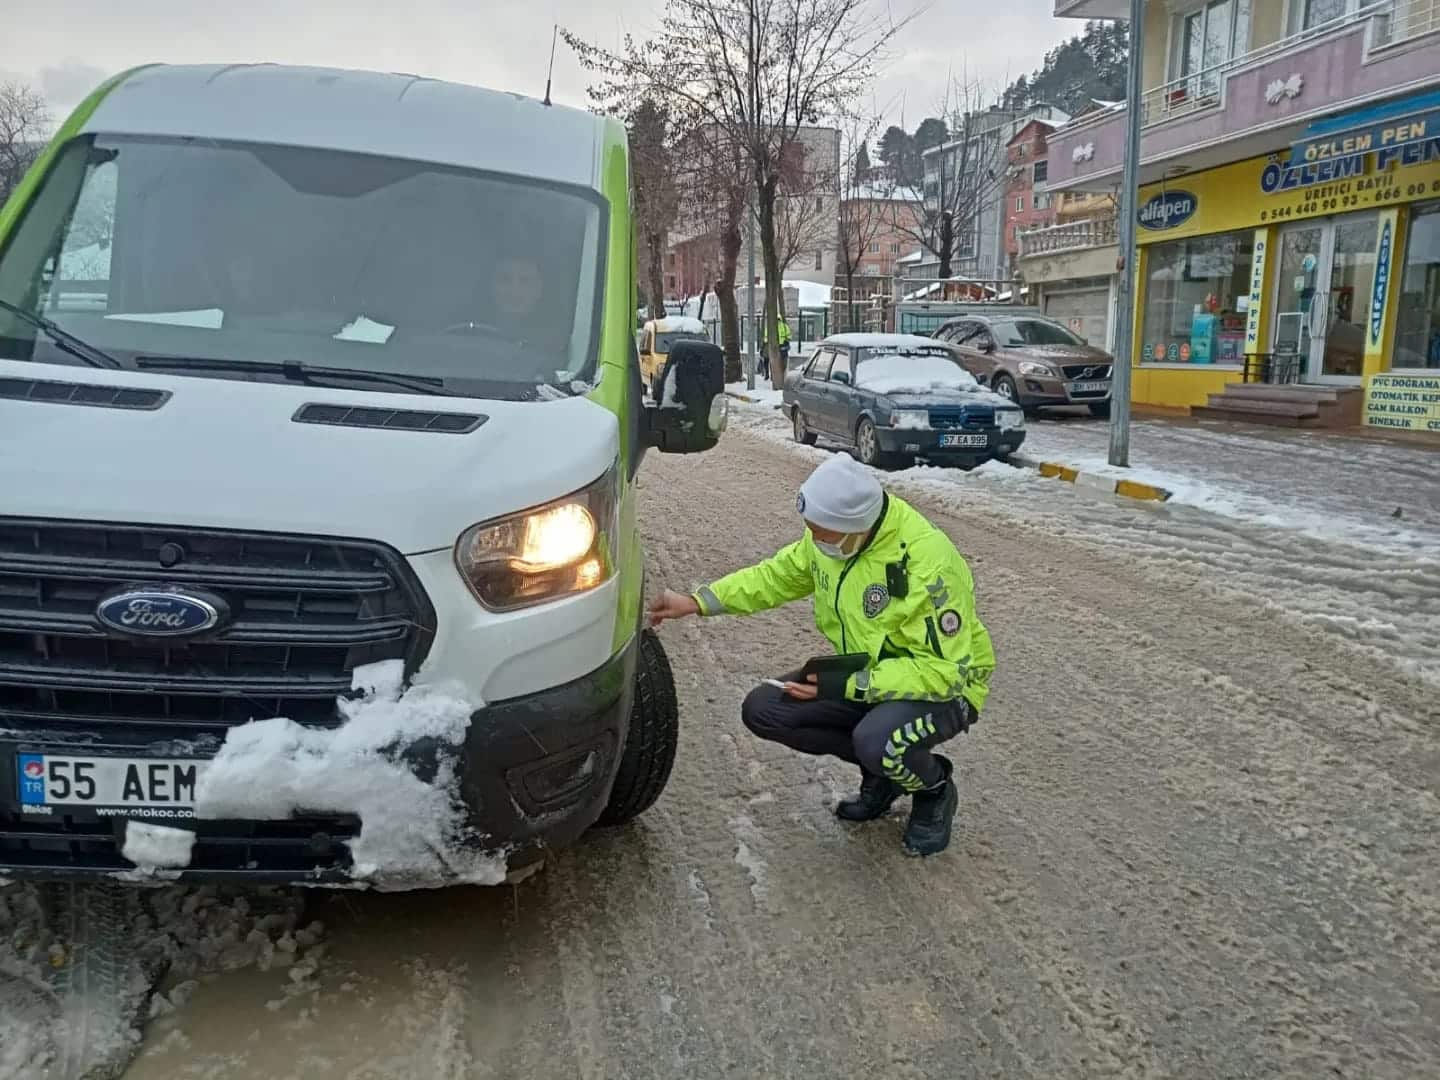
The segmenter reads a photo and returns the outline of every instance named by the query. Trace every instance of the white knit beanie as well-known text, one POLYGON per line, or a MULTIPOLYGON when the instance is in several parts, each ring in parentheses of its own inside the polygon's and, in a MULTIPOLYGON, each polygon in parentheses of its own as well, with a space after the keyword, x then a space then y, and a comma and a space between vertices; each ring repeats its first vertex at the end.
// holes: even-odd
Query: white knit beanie
POLYGON ((835 532, 850 534, 868 532, 874 525, 882 512, 883 490, 873 474, 848 454, 840 453, 826 459, 802 484, 797 500, 797 510, 807 522, 835 532))

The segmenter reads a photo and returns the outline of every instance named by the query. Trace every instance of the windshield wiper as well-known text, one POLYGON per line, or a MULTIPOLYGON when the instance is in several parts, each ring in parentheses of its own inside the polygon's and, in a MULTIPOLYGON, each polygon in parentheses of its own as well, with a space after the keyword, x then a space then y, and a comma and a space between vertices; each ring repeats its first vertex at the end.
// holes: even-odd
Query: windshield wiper
POLYGON ((92 367, 120 369, 122 365, 118 360, 80 338, 62 329, 52 321, 7 301, 0 299, 0 309, 10 313, 45 334, 57 348, 84 361, 92 367))
POLYGON ((197 357, 159 357, 143 356, 136 359, 136 368, 143 370, 166 370, 177 371, 194 370, 278 375, 289 381, 316 386, 332 385, 338 382, 361 382, 399 387, 414 393, 445 396, 442 381, 371 370, 315 366, 296 361, 270 362, 197 357))

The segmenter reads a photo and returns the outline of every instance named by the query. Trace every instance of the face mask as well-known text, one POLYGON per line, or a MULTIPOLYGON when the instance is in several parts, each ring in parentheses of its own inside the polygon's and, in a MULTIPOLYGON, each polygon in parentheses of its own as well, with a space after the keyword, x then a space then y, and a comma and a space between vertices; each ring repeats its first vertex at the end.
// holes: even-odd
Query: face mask
POLYGON ((811 538, 817 550, 828 557, 839 560, 846 560, 853 556, 858 546, 858 538, 854 536, 848 536, 840 543, 824 542, 811 538))

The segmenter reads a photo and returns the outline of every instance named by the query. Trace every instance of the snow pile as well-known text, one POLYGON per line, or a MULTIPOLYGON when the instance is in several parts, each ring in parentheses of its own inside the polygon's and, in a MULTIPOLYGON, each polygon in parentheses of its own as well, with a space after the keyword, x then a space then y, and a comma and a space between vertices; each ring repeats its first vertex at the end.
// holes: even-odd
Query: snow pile
POLYGON ((890 354, 865 359, 858 365, 856 378, 857 386, 879 394, 912 393, 924 393, 934 390, 976 391, 980 385, 972 376, 957 364, 943 357, 890 354))
POLYGON ((765 411, 772 411, 783 404, 783 391, 772 388, 769 380, 757 377, 755 390, 748 390, 744 381, 727 384, 726 391, 731 397, 737 399, 741 405, 765 411))
POLYGON ((196 835, 193 831, 130 820, 126 825, 122 856, 143 870, 151 868, 182 868, 189 865, 196 835))
POLYGON ((402 689, 403 665, 395 660, 356 669, 353 682, 361 697, 340 703, 344 723, 336 729, 311 729, 281 717, 232 727, 214 762, 196 784, 197 817, 278 821, 302 811, 356 814, 362 831, 350 844, 355 879, 385 889, 436 887, 451 883, 500 884, 507 874, 504 852, 481 850, 480 839, 465 823, 465 810, 459 796, 456 765, 474 706, 446 688, 423 685, 402 689), (426 763, 432 778, 423 780, 405 759, 407 755, 426 763))
POLYGON ((287 988, 315 986, 311 977, 324 954, 322 923, 303 924, 303 901, 299 892, 258 888, 236 896, 216 888, 119 889, 113 886, 23 885, 0 886, 0 1078, 49 1076, 63 1062, 84 1064, 86 1077, 118 1076, 138 1049, 143 1021, 181 1010, 206 977, 251 967, 305 972, 303 979, 290 978, 287 988))

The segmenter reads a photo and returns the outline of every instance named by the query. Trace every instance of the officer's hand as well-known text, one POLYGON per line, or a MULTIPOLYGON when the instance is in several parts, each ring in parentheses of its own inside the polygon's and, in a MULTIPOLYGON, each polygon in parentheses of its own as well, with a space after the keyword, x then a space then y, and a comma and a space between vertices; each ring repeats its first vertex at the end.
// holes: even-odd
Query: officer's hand
POLYGON ((805 683, 785 682, 783 693, 794 700, 808 701, 815 700, 818 696, 819 691, 817 683, 818 676, 811 674, 805 683))
POLYGON ((669 590, 664 590, 660 595, 652 600, 648 608, 649 626, 653 629, 665 621, 687 617, 699 614, 699 607, 694 598, 669 590))

